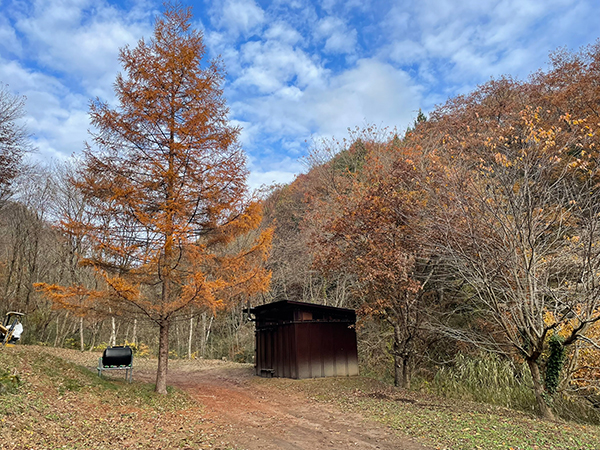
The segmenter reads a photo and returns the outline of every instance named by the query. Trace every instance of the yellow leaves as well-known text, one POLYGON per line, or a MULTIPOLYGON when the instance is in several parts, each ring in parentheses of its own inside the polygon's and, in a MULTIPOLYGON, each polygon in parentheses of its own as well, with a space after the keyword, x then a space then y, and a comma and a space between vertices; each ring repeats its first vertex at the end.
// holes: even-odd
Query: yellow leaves
MULTIPOLYGON (((597 346, 600 342, 600 323, 596 322, 590 325, 586 332, 586 336, 587 340, 580 341, 578 345, 578 351, 575 355, 577 358, 577 369, 574 374, 573 379, 573 383, 579 387, 589 389, 598 392, 598 387, 597 380, 600 379, 600 369, 597 362, 600 358, 600 351, 597 346), (593 344, 588 341, 593 341, 596 345, 593 344)), ((600 315, 600 310, 595 313, 600 315)))
POLYGON ((497 164, 501 165, 508 168, 508 167, 512 166, 512 164, 505 155, 500 153, 495 153, 494 158, 497 164))

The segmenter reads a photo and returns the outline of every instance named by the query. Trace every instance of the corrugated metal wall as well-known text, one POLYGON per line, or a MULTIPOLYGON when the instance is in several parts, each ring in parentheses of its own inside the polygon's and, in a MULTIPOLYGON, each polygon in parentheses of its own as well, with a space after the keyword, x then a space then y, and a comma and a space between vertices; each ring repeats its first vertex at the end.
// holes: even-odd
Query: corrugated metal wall
POLYGON ((296 345, 294 327, 294 323, 289 323, 276 326, 271 326, 256 331, 256 374, 262 376, 271 376, 293 378, 298 378, 295 354, 296 345))
POLYGON ((297 348, 296 354, 298 371, 298 378, 310 378, 334 376, 349 376, 358 374, 358 366, 355 330, 349 327, 347 323, 307 323, 295 323, 297 348))
MULTIPOLYGON (((310 312, 294 310, 294 314, 282 304, 272 311, 262 309, 256 319, 256 374, 265 377, 269 376, 295 378, 299 379, 334 376, 350 376, 358 374, 358 365, 356 335, 354 327, 354 312, 350 310, 341 311, 334 319, 313 320, 310 312)), ((317 311, 318 315, 323 311, 317 311)))

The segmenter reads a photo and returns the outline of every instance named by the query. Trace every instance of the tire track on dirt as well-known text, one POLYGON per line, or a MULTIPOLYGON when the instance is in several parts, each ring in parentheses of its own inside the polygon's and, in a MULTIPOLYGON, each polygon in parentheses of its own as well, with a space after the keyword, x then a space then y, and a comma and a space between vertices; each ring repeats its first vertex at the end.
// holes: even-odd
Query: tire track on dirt
MULTIPOLYGON (((169 370, 169 384, 185 390, 200 403, 205 405, 206 420, 222 426, 224 437, 240 449, 255 450, 315 450, 328 449, 433 450, 407 438, 399 436, 392 430, 378 423, 366 419, 361 415, 344 412, 332 405, 323 404, 296 393, 265 385, 257 385, 250 382, 252 376, 247 369, 219 367, 188 371, 169 370)), ((154 373, 148 371, 138 371, 135 379, 153 382, 154 373)))

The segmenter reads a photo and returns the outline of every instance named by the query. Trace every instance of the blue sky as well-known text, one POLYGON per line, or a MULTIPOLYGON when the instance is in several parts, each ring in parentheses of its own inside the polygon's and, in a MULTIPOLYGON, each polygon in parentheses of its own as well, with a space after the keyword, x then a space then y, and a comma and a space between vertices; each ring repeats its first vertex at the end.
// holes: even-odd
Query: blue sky
MULTIPOLYGON (((509 74, 521 79, 547 65, 549 53, 562 46, 574 51, 599 39, 600 0, 521 0, 323 1, 297 0, 273 2, 250 0, 182 1, 193 8, 195 26, 203 31, 210 57, 221 56, 229 76, 224 87, 232 121, 243 127, 241 139, 248 156, 251 186, 290 181, 305 168, 299 160, 314 139, 347 136, 347 129, 372 124, 405 130, 421 108, 426 112, 449 97, 466 92, 494 77, 509 74)), ((162 12, 162 1, 145 0, 0 0, 0 81, 17 94, 27 96, 27 124, 37 147, 36 159, 44 161, 59 160, 80 152, 87 137, 89 99, 96 97, 111 102, 113 98, 112 84, 119 70, 118 49, 152 35, 154 18, 162 12)))

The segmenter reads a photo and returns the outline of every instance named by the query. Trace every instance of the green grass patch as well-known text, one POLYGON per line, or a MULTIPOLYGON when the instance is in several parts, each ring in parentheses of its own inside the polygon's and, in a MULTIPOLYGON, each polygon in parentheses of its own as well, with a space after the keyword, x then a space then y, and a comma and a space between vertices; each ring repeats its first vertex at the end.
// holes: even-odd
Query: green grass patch
MULTIPOLYGON (((402 435, 411 437, 436 449, 466 450, 470 449, 501 450, 598 450, 600 446, 600 428, 593 425, 582 425, 571 422, 549 422, 540 420, 531 415, 505 408, 455 399, 447 399, 431 394, 397 389, 373 379, 361 377, 294 381, 281 379, 274 381, 279 388, 299 391, 318 401, 335 404, 349 412, 360 413, 392 428, 402 435)), ((257 383, 273 382, 273 380, 256 380, 257 383)))
POLYGON ((21 383, 18 375, 12 374, 8 371, 0 368, 0 395, 7 394, 12 394, 16 393, 21 383))

